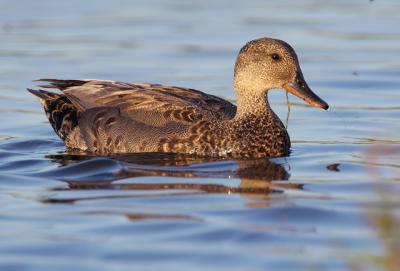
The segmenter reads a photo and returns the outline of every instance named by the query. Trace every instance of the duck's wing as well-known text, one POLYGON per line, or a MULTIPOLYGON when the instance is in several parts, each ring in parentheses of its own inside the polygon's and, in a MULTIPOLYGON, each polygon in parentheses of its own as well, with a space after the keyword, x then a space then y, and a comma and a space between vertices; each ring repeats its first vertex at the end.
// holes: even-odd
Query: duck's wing
POLYGON ((170 122, 178 122, 188 124, 206 118, 215 118, 218 120, 229 119, 233 118, 236 112, 236 106, 225 100, 212 95, 206 94, 200 91, 188 88, 174 87, 159 84, 129 83, 113 81, 99 80, 69 80, 47 79, 41 79, 37 81, 44 81, 50 84, 40 86, 46 88, 56 88, 61 90, 81 112, 98 107, 109 107, 118 108, 121 115, 150 126, 163 126, 170 122))

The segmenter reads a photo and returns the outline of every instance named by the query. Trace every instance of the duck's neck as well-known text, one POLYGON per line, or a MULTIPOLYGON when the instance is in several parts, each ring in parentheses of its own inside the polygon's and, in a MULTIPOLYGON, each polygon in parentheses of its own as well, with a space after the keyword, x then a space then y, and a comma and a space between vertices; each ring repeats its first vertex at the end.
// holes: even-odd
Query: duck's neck
POLYGON ((277 156, 287 155, 289 153, 290 143, 289 136, 283 124, 277 115, 272 110, 268 102, 267 95, 257 96, 248 95, 246 96, 239 96, 237 103, 237 112, 235 116, 230 122, 230 127, 226 130, 231 138, 233 154, 242 157, 254 157, 277 156))
POLYGON ((238 96, 237 103, 237 111, 235 117, 235 121, 240 121, 241 119, 245 119, 249 117, 260 119, 269 119, 275 115, 272 110, 269 104, 267 94, 263 95, 253 95, 242 95, 238 96))

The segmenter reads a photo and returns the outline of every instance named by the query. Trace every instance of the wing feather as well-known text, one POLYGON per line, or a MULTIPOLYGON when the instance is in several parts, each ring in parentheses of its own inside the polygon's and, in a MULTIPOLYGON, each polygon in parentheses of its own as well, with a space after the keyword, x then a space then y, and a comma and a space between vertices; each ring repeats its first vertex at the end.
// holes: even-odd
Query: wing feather
POLYGON ((41 87, 49 88, 51 87, 60 89, 80 111, 84 111, 98 107, 114 107, 118 108, 121 114, 138 122, 153 126, 164 126, 172 121, 187 124, 192 123, 205 117, 218 119, 229 119, 233 118, 236 112, 236 106, 225 100, 212 95, 206 94, 200 91, 188 88, 175 87, 157 84, 134 83, 130 83, 102 80, 70 80, 48 79, 40 79, 37 81, 44 81, 50 84, 41 87))

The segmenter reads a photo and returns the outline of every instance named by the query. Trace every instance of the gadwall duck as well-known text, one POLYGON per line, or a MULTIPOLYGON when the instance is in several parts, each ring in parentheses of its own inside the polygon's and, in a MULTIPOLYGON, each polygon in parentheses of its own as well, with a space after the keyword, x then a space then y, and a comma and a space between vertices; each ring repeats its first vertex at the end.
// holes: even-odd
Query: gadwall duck
POLYGON ((249 41, 239 52, 234 69, 234 86, 237 96, 237 106, 221 98, 193 89, 156 84, 119 82, 104 80, 76 80, 38 79, 48 83, 41 88, 55 88, 61 90, 62 94, 41 90, 27 89, 40 99, 51 125, 68 148, 101 154, 149 152, 162 152, 224 157, 267 157, 288 155, 290 150, 290 139, 285 127, 269 105, 267 95, 270 89, 283 88, 313 106, 328 109, 328 104, 311 91, 303 77, 296 53, 288 43, 268 37, 249 41))

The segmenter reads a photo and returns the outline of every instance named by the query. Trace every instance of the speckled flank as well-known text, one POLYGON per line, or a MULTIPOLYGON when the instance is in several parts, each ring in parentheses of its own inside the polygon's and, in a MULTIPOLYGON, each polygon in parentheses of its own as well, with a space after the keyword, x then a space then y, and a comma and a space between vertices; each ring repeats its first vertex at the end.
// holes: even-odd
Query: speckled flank
POLYGON ((194 89, 168 86, 158 84, 130 83, 101 80, 74 80, 40 79, 50 84, 40 86, 44 88, 58 88, 64 94, 57 94, 42 90, 30 90, 34 95, 38 96, 44 106, 50 122, 56 132, 69 148, 79 149, 100 154, 136 152, 162 152, 196 154, 205 156, 246 157, 283 156, 290 153, 290 139, 283 124, 270 108, 267 97, 268 89, 281 88, 283 84, 296 82, 301 72, 295 52, 289 45, 282 41, 266 38, 250 41, 241 49, 236 62, 234 74, 234 86, 237 93, 237 106, 225 100, 194 89))

